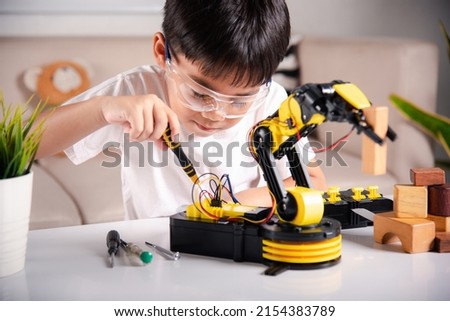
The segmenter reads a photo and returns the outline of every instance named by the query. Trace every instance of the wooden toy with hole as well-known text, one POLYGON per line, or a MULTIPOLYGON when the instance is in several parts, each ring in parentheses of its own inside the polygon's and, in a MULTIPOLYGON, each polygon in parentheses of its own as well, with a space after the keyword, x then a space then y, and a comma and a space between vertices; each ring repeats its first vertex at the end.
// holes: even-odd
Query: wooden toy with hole
POLYGON ((408 253, 418 253, 433 250, 441 253, 450 252, 450 184, 445 184, 445 172, 439 168, 415 168, 410 170, 410 175, 412 184, 394 184, 393 195, 394 211, 375 215, 373 223, 374 227, 374 238, 375 242, 383 244, 396 242, 400 241, 403 250, 408 253))

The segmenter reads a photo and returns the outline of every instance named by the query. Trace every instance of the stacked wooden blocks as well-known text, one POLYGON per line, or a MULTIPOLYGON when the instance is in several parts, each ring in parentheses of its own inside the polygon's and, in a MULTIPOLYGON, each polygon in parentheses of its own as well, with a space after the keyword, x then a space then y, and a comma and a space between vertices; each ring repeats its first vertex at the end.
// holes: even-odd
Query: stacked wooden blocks
POLYGON ((375 215, 374 218, 374 240, 379 243, 388 243, 400 241, 404 250, 409 253, 425 252, 434 249, 439 252, 450 252, 450 184, 445 184, 445 172, 439 168, 417 168, 410 171, 412 184, 398 184, 394 186, 394 192, 393 197, 394 207, 393 211, 375 215))

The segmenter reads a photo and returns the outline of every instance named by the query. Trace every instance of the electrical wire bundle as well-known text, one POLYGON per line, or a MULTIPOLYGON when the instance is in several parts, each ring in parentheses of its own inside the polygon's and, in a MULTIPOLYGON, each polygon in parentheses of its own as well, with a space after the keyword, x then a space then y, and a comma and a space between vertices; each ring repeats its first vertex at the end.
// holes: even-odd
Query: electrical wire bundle
POLYGON ((200 175, 192 187, 191 193, 192 203, 196 211, 204 215, 208 218, 213 220, 232 221, 240 219, 246 220, 250 222, 258 224, 267 222, 273 215, 275 208, 275 202, 272 195, 272 208, 264 208, 252 206, 241 205, 233 191, 231 181, 228 174, 224 174, 220 177, 212 172, 200 175))

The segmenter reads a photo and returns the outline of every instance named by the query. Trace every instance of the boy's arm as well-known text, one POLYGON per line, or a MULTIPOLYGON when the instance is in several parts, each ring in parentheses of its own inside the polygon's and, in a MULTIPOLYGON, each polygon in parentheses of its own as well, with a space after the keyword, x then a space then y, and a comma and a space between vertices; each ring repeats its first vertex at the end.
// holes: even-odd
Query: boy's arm
MULTIPOLYGON (((267 207, 272 207, 272 202, 268 188, 265 186, 262 187, 252 188, 236 193, 236 197, 242 205, 249 205, 267 207)), ((314 189, 322 191, 326 191, 327 187, 326 180, 323 172, 319 165, 315 167, 308 167, 308 172, 314 189)), ((290 177, 283 180, 285 187, 292 187, 296 185, 292 177, 290 177)))
POLYGON ((41 158, 52 155, 67 148, 99 128, 103 127, 106 123, 100 115, 101 111, 100 105, 98 102, 99 96, 91 99, 62 107, 58 107, 50 110, 41 116, 45 118, 45 129, 37 153, 36 158, 41 158))
POLYGON ((158 141, 169 124, 174 136, 179 132, 179 123, 176 115, 164 102, 154 95, 145 95, 143 96, 100 96, 91 98, 87 100, 55 108, 40 117, 46 117, 45 124, 45 130, 36 157, 40 158, 52 155, 67 148, 97 130, 108 124, 117 124, 123 127, 124 132, 129 133, 131 140, 136 141, 151 140, 158 141))
MULTIPOLYGON (((327 187, 326 178, 320 166, 316 165, 318 166, 308 166, 308 172, 311 180, 312 186, 313 184, 312 188, 317 189, 315 190, 326 191, 327 187)), ((311 161, 311 164, 315 164, 317 163, 315 159, 311 161)))

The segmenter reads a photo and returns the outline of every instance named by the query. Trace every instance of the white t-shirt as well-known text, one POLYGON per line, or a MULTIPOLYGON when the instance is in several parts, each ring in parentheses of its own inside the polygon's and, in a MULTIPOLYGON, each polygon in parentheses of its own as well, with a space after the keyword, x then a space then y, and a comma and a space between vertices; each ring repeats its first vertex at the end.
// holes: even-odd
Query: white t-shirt
MULTIPOLYGON (((192 183, 180 166, 173 152, 169 150, 162 150, 151 142, 130 142, 119 125, 107 125, 79 141, 65 151, 74 164, 79 164, 97 155, 109 146, 117 146, 121 154, 121 161, 119 165, 119 154, 115 154, 110 150, 104 152, 111 161, 105 162, 104 166, 121 166, 122 190, 127 219, 133 219, 166 216, 174 214, 184 206, 192 203, 192 183)), ((182 128, 180 139, 184 151, 191 161, 199 176, 206 173, 213 173, 219 177, 228 173, 234 193, 253 187, 265 185, 262 172, 246 147, 248 130, 259 121, 272 114, 287 96, 285 91, 278 83, 272 83, 268 96, 263 106, 256 111, 246 115, 232 128, 214 134, 208 137, 189 136, 182 128)), ((168 104, 167 89, 163 70, 157 66, 138 66, 111 78, 70 100, 66 104, 84 100, 96 96, 113 96, 155 94, 168 104)), ((282 179, 291 176, 285 161, 277 161, 277 166, 282 179)), ((315 155, 309 150, 309 160, 315 155)), ((301 146, 308 140, 302 139, 301 146)))

